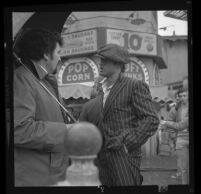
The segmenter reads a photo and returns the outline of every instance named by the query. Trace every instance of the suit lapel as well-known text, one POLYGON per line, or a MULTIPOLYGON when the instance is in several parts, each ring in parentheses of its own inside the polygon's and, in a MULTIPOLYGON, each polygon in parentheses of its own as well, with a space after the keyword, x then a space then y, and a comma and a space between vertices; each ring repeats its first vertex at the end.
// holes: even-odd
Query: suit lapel
POLYGON ((96 126, 100 126, 102 120, 103 112, 103 105, 102 94, 99 94, 96 98, 95 105, 96 111, 99 113, 97 114, 98 116, 95 123, 98 125, 96 126))
POLYGON ((99 103, 100 106, 100 110, 102 114, 103 112, 103 97, 104 93, 102 92, 98 95, 101 95, 99 97, 100 101, 99 99, 100 105, 99 103))
POLYGON ((126 81, 122 75, 120 75, 120 77, 114 85, 111 90, 107 99, 106 100, 103 110, 103 116, 104 118, 110 108, 112 104, 115 100, 118 94, 125 85, 126 83, 126 81))

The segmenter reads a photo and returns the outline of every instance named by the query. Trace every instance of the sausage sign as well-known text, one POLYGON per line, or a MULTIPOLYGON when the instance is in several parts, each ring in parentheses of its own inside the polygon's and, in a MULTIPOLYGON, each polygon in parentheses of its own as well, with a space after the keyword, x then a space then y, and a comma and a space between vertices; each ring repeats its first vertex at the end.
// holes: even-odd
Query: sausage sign
POLYGON ((78 54, 88 53, 93 52, 97 50, 97 34, 96 30, 85 30, 87 31, 82 31, 73 33, 65 34, 62 35, 64 43, 64 46, 62 47, 60 55, 63 56, 68 56, 78 54))
POLYGON ((130 53, 134 54, 138 54, 156 56, 157 54, 157 38, 155 34, 151 34, 147 33, 136 32, 121 30, 107 29, 107 43, 112 43, 117 44, 124 47, 129 50, 130 53))

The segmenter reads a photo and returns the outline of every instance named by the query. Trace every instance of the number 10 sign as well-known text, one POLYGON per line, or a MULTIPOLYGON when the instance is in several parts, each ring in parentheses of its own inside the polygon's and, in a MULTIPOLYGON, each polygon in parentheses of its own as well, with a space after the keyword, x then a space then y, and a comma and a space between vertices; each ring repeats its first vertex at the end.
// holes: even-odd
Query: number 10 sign
POLYGON ((129 50, 130 53, 137 54, 147 55, 156 56, 157 54, 157 38, 155 34, 144 33, 138 32, 129 31, 112 29, 107 29, 107 43, 112 43, 117 44, 124 47, 129 50))

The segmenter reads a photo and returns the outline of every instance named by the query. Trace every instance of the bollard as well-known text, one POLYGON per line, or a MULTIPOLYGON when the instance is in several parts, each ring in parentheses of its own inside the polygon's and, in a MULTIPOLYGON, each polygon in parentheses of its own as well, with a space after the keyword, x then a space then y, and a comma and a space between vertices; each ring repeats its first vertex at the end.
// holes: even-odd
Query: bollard
POLYGON ((79 122, 74 125, 70 130, 67 135, 65 139, 65 146, 71 160, 71 165, 67 168, 66 173, 66 180, 58 183, 56 186, 97 186, 101 185, 101 184, 99 180, 99 172, 97 167, 95 166, 94 161, 102 145, 102 137, 100 132, 96 126, 90 123, 86 122, 79 122))

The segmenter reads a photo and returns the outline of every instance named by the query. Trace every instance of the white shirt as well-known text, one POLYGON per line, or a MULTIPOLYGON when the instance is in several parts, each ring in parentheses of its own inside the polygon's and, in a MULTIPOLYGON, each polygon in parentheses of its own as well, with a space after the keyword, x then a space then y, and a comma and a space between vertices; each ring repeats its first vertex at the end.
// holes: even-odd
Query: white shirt
POLYGON ((106 78, 104 79, 100 82, 102 84, 103 94, 104 92, 103 99, 103 107, 104 107, 107 97, 108 97, 112 87, 113 87, 114 84, 113 84, 108 87, 107 84, 107 79, 106 78))

